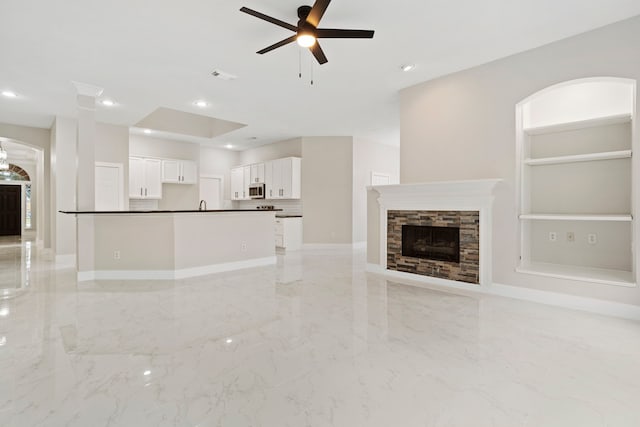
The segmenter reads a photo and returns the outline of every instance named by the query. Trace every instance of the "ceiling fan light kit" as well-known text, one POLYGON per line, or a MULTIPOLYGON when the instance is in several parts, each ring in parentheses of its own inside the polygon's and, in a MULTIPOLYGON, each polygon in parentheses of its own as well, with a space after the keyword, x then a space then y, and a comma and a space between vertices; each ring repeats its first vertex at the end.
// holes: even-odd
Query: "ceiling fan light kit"
POLYGON ((309 49, 320 65, 329 62, 317 39, 322 38, 373 38, 374 31, 370 30, 334 29, 326 29, 318 28, 319 23, 326 10, 329 5, 331 0, 316 0, 313 6, 300 6, 297 11, 299 20, 296 26, 245 7, 241 7, 240 11, 287 29, 296 33, 296 34, 263 49, 256 53, 263 54, 296 41, 301 46, 309 49))

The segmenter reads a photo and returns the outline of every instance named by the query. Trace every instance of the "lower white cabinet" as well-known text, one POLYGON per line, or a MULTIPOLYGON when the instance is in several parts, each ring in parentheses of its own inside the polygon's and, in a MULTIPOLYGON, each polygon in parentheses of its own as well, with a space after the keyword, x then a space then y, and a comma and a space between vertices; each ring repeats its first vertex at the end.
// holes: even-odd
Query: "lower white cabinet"
POLYGON ((275 243, 276 247, 291 250, 300 250, 302 246, 302 217, 286 217, 284 218, 276 218, 275 229, 275 243))
POLYGON ((192 184, 196 184, 198 179, 197 174, 197 167, 196 162, 185 160, 176 160, 169 159, 165 160, 162 160, 162 182, 165 183, 192 184))
POLYGON ((129 197, 135 199, 162 199, 162 161, 158 159, 131 157, 129 160, 129 197))

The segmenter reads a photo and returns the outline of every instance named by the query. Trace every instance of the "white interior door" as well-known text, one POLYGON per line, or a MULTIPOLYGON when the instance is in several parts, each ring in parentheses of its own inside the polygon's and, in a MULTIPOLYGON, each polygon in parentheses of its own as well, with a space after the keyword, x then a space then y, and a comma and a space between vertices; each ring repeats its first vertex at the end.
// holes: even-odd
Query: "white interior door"
POLYGON ((95 170, 95 210, 102 211, 123 210, 123 196, 124 192, 123 183, 123 164, 96 163, 95 170))
POLYGON ((222 203, 222 177, 216 177, 200 176, 200 200, 205 200, 207 205, 207 210, 212 210, 221 209, 222 203))

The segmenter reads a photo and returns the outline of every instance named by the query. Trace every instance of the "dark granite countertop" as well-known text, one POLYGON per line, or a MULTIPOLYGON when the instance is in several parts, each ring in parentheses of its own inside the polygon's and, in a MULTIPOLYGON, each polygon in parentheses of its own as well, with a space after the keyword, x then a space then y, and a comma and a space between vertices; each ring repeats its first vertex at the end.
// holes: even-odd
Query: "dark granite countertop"
POLYGON ((131 211, 59 211, 60 213, 69 214, 143 214, 166 213, 214 213, 237 212, 274 212, 283 211, 280 209, 265 210, 251 209, 227 209, 225 210, 153 210, 131 211))

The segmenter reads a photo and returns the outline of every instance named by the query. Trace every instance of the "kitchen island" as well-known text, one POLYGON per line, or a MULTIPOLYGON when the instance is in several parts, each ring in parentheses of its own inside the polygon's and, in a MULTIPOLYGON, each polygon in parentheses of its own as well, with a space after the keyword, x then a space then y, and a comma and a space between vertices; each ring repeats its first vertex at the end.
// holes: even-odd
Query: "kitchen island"
POLYGON ((276 210, 226 210, 184 211, 106 211, 94 212, 60 211, 66 214, 76 215, 77 221, 77 260, 76 264, 78 281, 99 280, 177 279, 245 268, 275 264, 274 227, 276 210))

